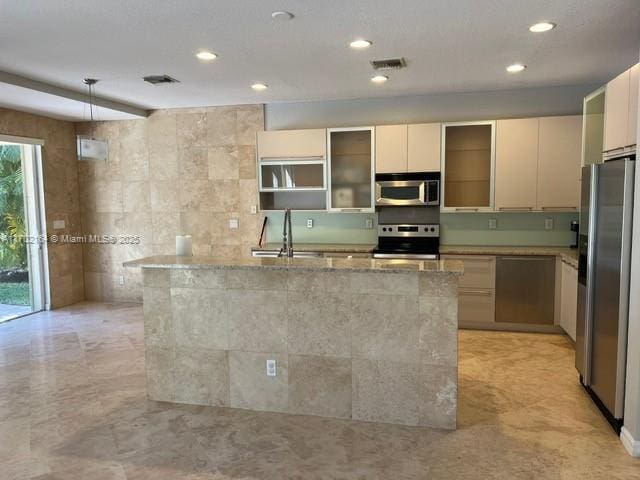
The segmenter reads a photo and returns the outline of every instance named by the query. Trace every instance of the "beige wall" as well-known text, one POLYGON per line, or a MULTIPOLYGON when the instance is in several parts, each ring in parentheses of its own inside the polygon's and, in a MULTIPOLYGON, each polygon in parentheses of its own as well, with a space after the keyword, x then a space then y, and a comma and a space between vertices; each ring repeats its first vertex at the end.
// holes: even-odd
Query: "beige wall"
MULTIPOLYGON (((629 317, 627 355, 627 362, 625 400, 624 425, 622 435, 625 446, 632 455, 640 458, 640 294, 640 248, 632 248, 629 317)), ((632 246, 640 246, 640 165, 636 161, 635 182, 633 233, 632 246)), ((637 126, 637 144, 640 145, 640 121, 637 126)), ((640 119, 640 102, 637 107, 640 119)))
MULTIPOLYGON (((124 261, 154 254, 171 254, 175 252, 175 235, 193 234, 194 254, 205 255, 248 253, 251 246, 257 244, 262 216, 250 213, 252 205, 257 205, 255 154, 256 131, 263 129, 263 107, 259 105, 160 110, 143 120, 102 122, 96 125, 94 135, 109 140, 109 160, 105 162, 79 162, 83 234, 140 235, 141 245, 84 245, 85 290, 87 299, 117 301, 142 301, 141 272, 121 267, 124 261), (229 229, 229 218, 239 218, 239 230, 229 229), (120 275, 124 275, 124 286, 119 283, 120 275)), ((75 125, 78 133, 87 133, 87 123, 75 125)))
MULTIPOLYGON (((64 230, 55 231, 56 234, 65 234, 76 235, 81 232, 76 151, 74 127, 72 123, 0 108, 0 133, 10 135, 44 139, 43 156, 43 171, 45 202, 45 212, 48 233, 53 234, 52 220, 64 220, 66 225, 64 230)), ((49 244, 49 269, 52 307, 56 308, 77 302, 84 299, 84 293, 82 263, 82 248, 78 245, 49 244)))

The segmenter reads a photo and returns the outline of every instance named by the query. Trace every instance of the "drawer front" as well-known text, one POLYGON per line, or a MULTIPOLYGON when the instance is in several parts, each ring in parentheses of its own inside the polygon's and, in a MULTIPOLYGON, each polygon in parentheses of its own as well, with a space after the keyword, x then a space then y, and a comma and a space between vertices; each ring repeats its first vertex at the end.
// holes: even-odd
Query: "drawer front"
POLYGON ((458 317, 459 323, 468 324, 474 323, 478 324, 495 323, 495 298, 493 290, 475 289, 469 289, 459 288, 458 307, 458 317))
POLYGON ((462 261, 464 265, 464 273, 459 282, 459 288, 480 289, 495 289, 495 257, 491 256, 467 255, 446 255, 445 258, 449 259, 462 261))

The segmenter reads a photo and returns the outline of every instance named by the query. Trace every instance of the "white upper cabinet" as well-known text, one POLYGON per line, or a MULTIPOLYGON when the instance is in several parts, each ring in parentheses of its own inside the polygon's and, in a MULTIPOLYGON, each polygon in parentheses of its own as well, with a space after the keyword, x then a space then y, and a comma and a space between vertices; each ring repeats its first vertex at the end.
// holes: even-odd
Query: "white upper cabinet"
POLYGON ((257 149, 259 158, 280 158, 301 159, 308 158, 313 159, 326 158, 326 129, 305 129, 303 130, 292 130, 262 131, 257 133, 257 149))
POLYGON ((443 124, 442 129, 443 155, 442 164, 444 202, 442 204, 442 210, 467 212, 493 210, 493 204, 495 129, 495 121, 474 122, 443 124))
POLYGON ((441 143, 441 127, 439 123, 431 124, 389 125, 376 127, 376 173, 436 172, 440 171, 441 143))
POLYGON ((436 172, 440 171, 441 152, 441 123, 430 123, 428 124, 409 124, 407 130, 408 153, 407 172, 436 172))
POLYGON ((539 118, 534 118, 522 119, 498 120, 496 127, 496 167, 495 190, 495 209, 501 211, 535 210, 537 202, 538 147, 538 140, 539 118))
POLYGON ((617 76, 606 84, 605 112, 603 152, 608 152, 619 150, 636 143, 638 80, 638 65, 635 66, 617 76))
POLYGON ((627 133, 627 138, 626 145, 628 146, 637 144, 637 131, 638 109, 639 81, 640 64, 635 64, 630 70, 630 92, 629 105, 627 133))
POLYGON ((539 131, 537 205, 538 210, 577 210, 580 203, 580 190, 582 123, 582 116, 561 116, 559 117, 543 117, 539 119, 539 131))
POLYGON ((407 125, 386 125, 376 127, 376 146, 375 169, 376 173, 402 173, 407 172, 407 125))

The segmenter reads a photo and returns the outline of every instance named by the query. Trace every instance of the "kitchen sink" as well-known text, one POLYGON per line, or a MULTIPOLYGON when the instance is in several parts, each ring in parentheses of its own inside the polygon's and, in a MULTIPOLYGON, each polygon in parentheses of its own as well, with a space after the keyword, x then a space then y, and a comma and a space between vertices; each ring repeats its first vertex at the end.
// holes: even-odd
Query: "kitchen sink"
MULTIPOLYGON (((280 250, 252 250, 252 257, 257 257, 278 258, 280 250)), ((308 251, 294 251, 293 256, 295 258, 321 258, 324 256, 322 252, 308 251)))

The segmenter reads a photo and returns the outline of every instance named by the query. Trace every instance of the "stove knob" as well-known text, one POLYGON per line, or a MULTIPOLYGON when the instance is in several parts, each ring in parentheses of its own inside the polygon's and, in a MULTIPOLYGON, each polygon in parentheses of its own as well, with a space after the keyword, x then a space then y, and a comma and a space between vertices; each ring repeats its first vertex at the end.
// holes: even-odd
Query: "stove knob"
POLYGON ((435 232, 435 228, 431 227, 431 232, 435 232))
POLYGON ((383 232, 386 232, 388 230, 386 229, 388 228, 384 227, 382 228, 383 232))
POLYGON ((424 228, 424 231, 427 232, 430 230, 428 228, 424 228))

